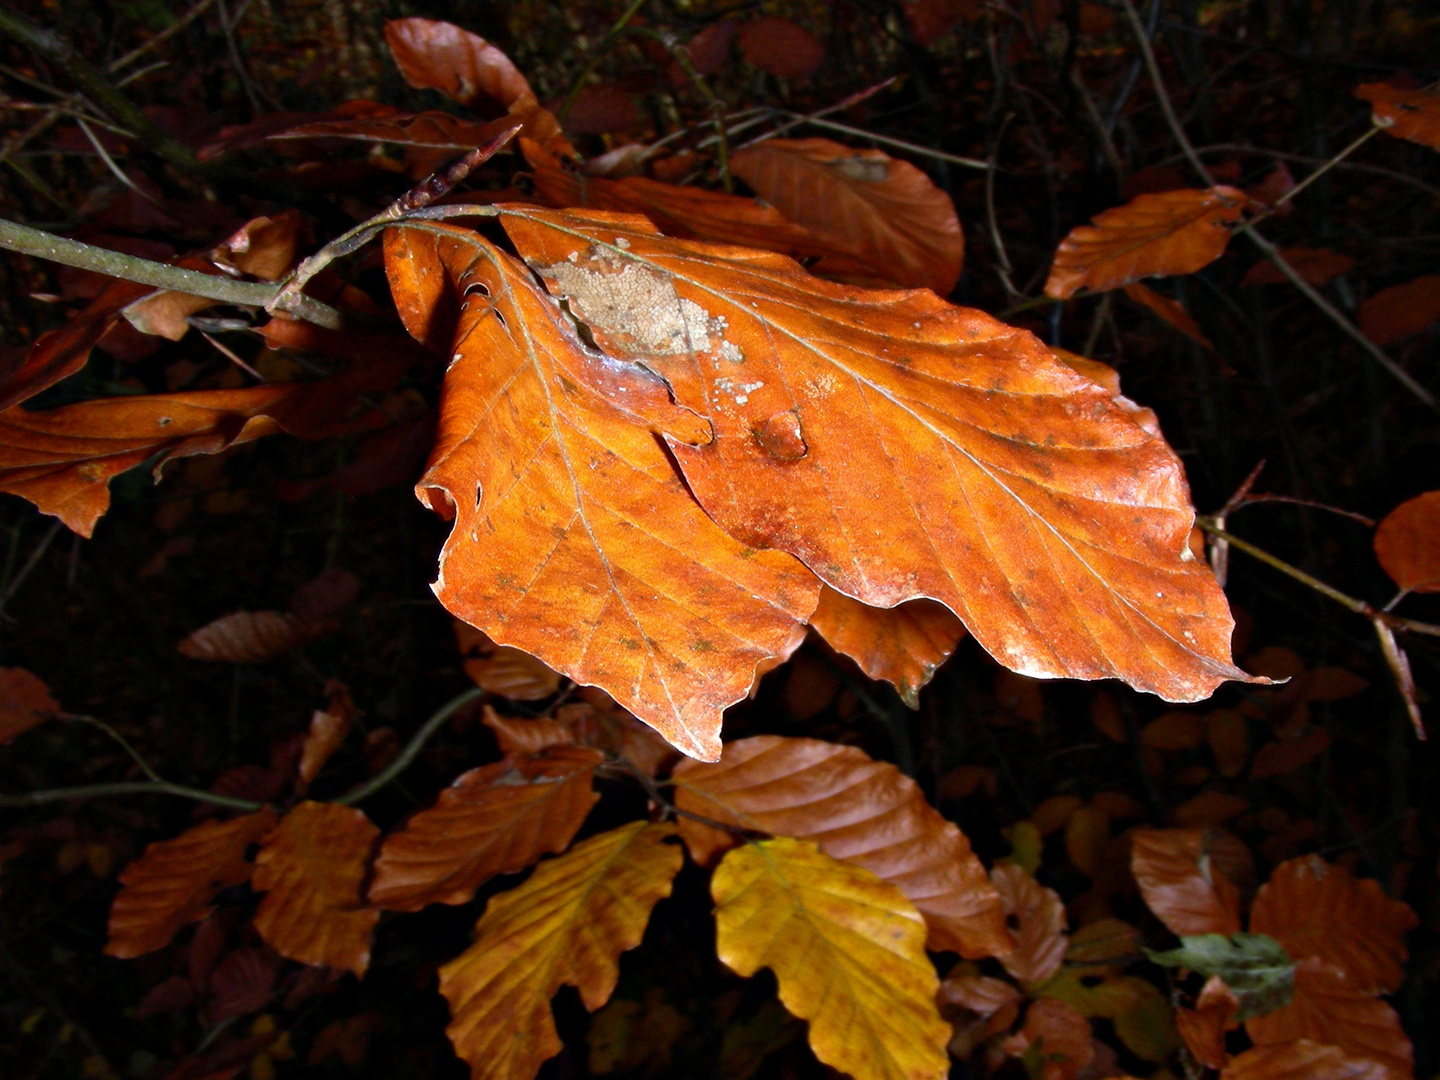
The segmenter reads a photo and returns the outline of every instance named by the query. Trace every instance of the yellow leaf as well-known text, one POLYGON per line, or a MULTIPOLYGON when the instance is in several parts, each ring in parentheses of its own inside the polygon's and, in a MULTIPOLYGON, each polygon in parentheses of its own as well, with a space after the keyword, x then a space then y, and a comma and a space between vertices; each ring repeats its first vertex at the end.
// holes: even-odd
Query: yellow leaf
POLYGON ((524 884, 491 900, 477 926, 475 943, 440 970, 440 990, 450 1003, 452 1020, 447 1030, 458 1055, 468 1063, 473 1080, 531 1080, 542 1063, 562 1049, 548 1002, 564 983, 577 987, 587 1008, 593 1011, 608 1001, 618 978, 618 954, 639 945, 654 904, 668 895, 683 858, 679 847, 665 842, 675 832, 671 826, 636 822, 587 839, 562 856, 541 864, 524 884))
POLYGON ((918 1080, 943 1077, 949 1068, 945 1049, 951 1032, 934 1005, 939 982, 924 949, 926 933, 922 917, 900 891, 864 869, 832 859, 811 842, 779 838, 740 847, 728 854, 714 873, 711 891, 717 905, 717 951, 722 962, 744 977, 770 966, 778 979, 780 1000, 792 1013, 809 1022, 809 1043, 820 1061, 862 1080, 918 1080))

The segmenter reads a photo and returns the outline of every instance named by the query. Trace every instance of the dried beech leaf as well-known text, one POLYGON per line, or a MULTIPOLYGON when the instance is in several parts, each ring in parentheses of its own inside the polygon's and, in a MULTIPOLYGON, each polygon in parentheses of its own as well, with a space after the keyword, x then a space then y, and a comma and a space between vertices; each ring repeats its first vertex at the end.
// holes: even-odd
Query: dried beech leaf
POLYGON ((326 709, 313 711, 310 727, 302 747, 297 771, 296 794, 303 795, 328 760, 343 742, 350 729, 357 714, 354 704, 344 686, 333 681, 326 687, 330 698, 326 709))
POLYGON ((1129 283, 1122 288, 1126 296, 1145 307, 1162 320, 1207 349, 1213 349, 1212 344, 1204 334, 1196 320, 1176 301, 1140 283, 1129 283))
POLYGON ((1324 1045, 1306 1038, 1272 1045, 1254 1047, 1238 1055, 1226 1065, 1214 1065, 1210 1067, 1221 1068, 1220 1080, 1361 1080, 1392 1080, 1392 1074, 1379 1062, 1351 1056, 1336 1046, 1324 1045))
POLYGON ((1010 668, 1034 677, 1116 677, 1172 700, 1195 700, 1242 673, 1229 662, 1230 614, 1212 574, 1187 546, 1194 517, 1179 461, 1157 434, 1147 431, 1101 387, 1060 365, 1037 339, 973 311, 951 307, 925 291, 875 293, 819 281, 782 256, 663 238, 636 217, 509 208, 501 221, 523 254, 609 353, 662 374, 679 404, 711 419, 713 439, 664 433, 691 489, 712 518, 745 543, 791 551, 838 591, 880 608, 927 596, 951 608, 985 649, 1010 668))
POLYGON ((1219 258, 1229 242, 1231 225, 1237 223, 1249 200, 1241 190, 1223 185, 1207 189, 1188 189, 1142 194, 1122 206, 1107 210, 1092 218, 1092 224, 1074 228, 1058 248, 1044 292, 1055 299, 1066 299, 1082 288, 1097 291, 1112 289, 1149 276, 1165 276, 1192 273, 1219 258))
POLYGON ((1257 1046, 1275 1046, 1302 1038, 1335 1046, 1351 1057, 1377 1062, 1385 1068, 1388 1080, 1413 1080, 1413 1048, 1394 1009, 1378 998, 1361 992, 1338 968, 1312 958, 1296 965, 1294 995, 1289 1005, 1246 1022, 1246 1032, 1257 1046))
MULTIPOLYGON (((740 825, 757 831, 815 841, 828 856, 860 866, 901 890, 927 920, 930 948, 954 950, 969 958, 1003 955, 1012 949, 1001 901, 964 834, 929 806, 917 785, 889 763, 873 761, 857 748, 809 739, 760 736, 727 743, 720 764, 680 763, 674 771, 676 806, 723 823, 740 825)), ((706 863, 735 842, 729 833, 683 818, 679 828, 696 862, 706 863)))
POLYGON ((1377 126, 1384 127, 1391 135, 1440 150, 1440 97, 1432 90, 1404 88, 1384 83, 1368 83, 1357 88, 1355 95, 1372 103, 1374 120, 1377 126))
POLYGON ((173 839, 149 844, 141 857, 131 862, 120 875, 121 889, 112 903, 105 954, 121 958, 133 958, 166 946, 183 925, 203 919, 212 911, 211 902, 220 890, 250 880, 252 866, 245 856, 248 847, 275 826, 275 813, 269 808, 225 822, 203 822, 173 839))
POLYGON ((1416 592, 1440 592, 1440 490, 1424 493, 1397 506, 1379 523, 1374 536, 1374 548, 1380 564, 1401 589, 1416 592))
POLYGON ((302 963, 326 966, 363 976, 369 962, 371 937, 380 912, 363 906, 360 889, 379 829, 360 811, 339 804, 305 801, 292 808, 264 840, 256 858, 251 887, 264 894, 252 921, 263 940, 282 956, 302 963))
POLYGON ((609 999, 617 982, 619 954, 640 944, 653 906, 668 895, 684 859, 679 846, 665 842, 674 833, 671 826, 635 822, 587 839, 556 859, 542 863, 521 886, 493 897, 475 928, 475 940, 466 951, 440 969, 440 992, 449 1000, 452 1020, 447 1030, 457 1054, 469 1065, 472 1080, 531 1080, 542 1063, 562 1049, 551 1012, 550 999, 566 983, 577 988, 586 1007, 593 1012, 609 999))
POLYGON ((1065 958, 1069 942, 1066 933, 1066 916, 1063 902, 1055 891, 1040 885, 1031 875, 1019 866, 1008 864, 995 867, 990 876, 1002 902, 1005 914, 1016 921, 1014 951, 1000 959, 1009 973, 1023 983, 1034 985, 1043 982, 1058 971, 1065 958))
POLYGON ((861 1080, 936 1080, 947 1075, 949 1030, 934 1005, 939 982, 925 950, 924 920, 899 890, 861 867, 830 858, 811 842, 783 838, 745 844, 727 854, 713 874, 711 891, 716 904, 717 954, 725 965, 745 978, 768 966, 777 978, 780 1000, 792 1014, 809 1022, 808 1040, 819 1061, 861 1080))
POLYGON ((1353 878, 1346 868, 1311 855, 1287 861, 1276 868, 1257 894, 1250 914, 1251 931, 1275 937, 1293 958, 1315 957, 1337 966, 1360 993, 1385 994, 1396 992, 1404 978, 1403 963, 1408 958, 1403 935, 1420 924, 1417 915, 1406 903, 1388 897, 1376 880, 1353 878))
POLYGON ((566 849, 599 797, 590 789, 594 768, 604 756, 589 747, 556 747, 531 757, 511 758, 461 774, 438 798, 436 805, 413 816, 402 829, 386 837, 376 861, 368 899, 375 907, 414 912, 431 903, 461 904, 470 901, 478 887, 496 874, 516 872, 536 863, 545 853, 558 854, 566 849))
POLYGON ((824 48, 814 35, 791 20, 776 16, 761 16, 750 20, 739 28, 738 45, 745 60, 766 72, 781 78, 805 80, 814 75, 824 60, 824 48))
POLYGON ((1089 1021, 1069 1004, 1054 998, 1042 997, 1032 1003, 1027 1011, 1025 1023, 1021 1031, 1004 1042, 1003 1049, 1012 1056, 1020 1057, 1033 1048, 1038 1049, 1040 1060, 1047 1062, 1045 1075, 1056 1080, 1071 1080, 1093 1060, 1094 1042, 1089 1021))
POLYGON ((311 138, 343 138, 387 143, 433 150, 445 150, 458 153, 487 145, 519 122, 509 116, 486 122, 469 121, 440 111, 425 111, 411 115, 361 117, 315 121, 293 127, 268 136, 276 140, 311 138))
MULTIPOLYGON (((735 152, 730 159, 733 172, 791 221, 840 248, 852 251, 870 270, 863 276, 882 284, 929 288, 943 297, 955 287, 963 264, 964 240, 951 198, 914 165, 876 150, 859 150, 822 138, 794 140, 776 138, 735 152)), ((823 276, 843 276, 827 274, 823 262, 814 271, 823 276)))
POLYGON ((1212 859, 1209 850, 1209 832, 1201 829, 1178 829, 1164 830, 1142 829, 1132 833, 1132 871, 1147 905, 1170 930, 1179 936, 1214 934, 1229 937, 1241 931, 1238 891, 1212 859))
MULTIPOLYGON (((1329 249, 1294 246, 1279 249, 1280 254, 1303 279, 1312 285, 1322 285, 1353 268, 1356 262, 1354 258, 1329 249)), ((1253 265, 1240 281, 1242 286, 1285 283, 1289 280, 1272 260, 1264 260, 1253 265)))
POLYGON ((501 715, 489 704, 483 707, 482 721, 494 733, 502 753, 506 755, 538 754, 553 747, 560 747, 588 743, 569 726, 547 717, 527 718, 501 715))
POLYGON ((0 745, 7 744, 24 732, 42 723, 51 715, 59 714, 62 710, 50 693, 47 685, 34 674, 23 668, 0 668, 0 745))
POLYGON ((1361 331, 1376 345, 1389 345, 1425 331, 1440 319, 1440 275, 1425 275, 1409 282, 1384 289, 1365 300, 1359 307, 1357 318, 1361 331))
POLYGON ((891 609, 872 608, 826 586, 821 592, 819 605, 808 622, 837 651, 852 658, 870 678, 891 682, 911 709, 919 707, 919 692, 966 635, 962 622, 942 604, 926 599, 909 601, 891 609))
POLYGON ((263 662, 277 657, 313 639, 321 628, 288 612, 274 611, 239 611, 221 617, 194 632, 178 644, 177 649, 182 655, 199 660, 246 664, 263 662))
POLYGON ((1020 1004, 1024 999, 1023 993, 1012 984, 1003 980, 986 976, 966 976, 952 975, 943 980, 940 987, 939 1000, 944 1003, 960 1006, 983 1017, 992 1016, 1008 1006, 1020 1004))
POLYGON ((524 267, 471 232, 449 226, 386 231, 386 264, 402 315, 417 338, 426 338, 431 290, 452 287, 466 298, 443 391, 436 446, 416 492, 426 504, 456 519, 441 556, 435 592, 448 609, 501 644, 523 649, 578 683, 597 685, 687 755, 717 759, 721 710, 746 696, 760 666, 797 648, 818 596, 818 581, 787 554, 749 550, 717 527, 694 501, 650 430, 651 426, 691 441, 711 437, 707 420, 672 403, 663 381, 639 367, 621 365, 587 348, 524 267))
POLYGON ((519 649, 503 646, 493 646, 487 655, 466 659, 463 666, 466 674, 479 686, 488 692, 514 700, 535 701, 550 697, 559 689, 560 675, 532 655, 519 649))

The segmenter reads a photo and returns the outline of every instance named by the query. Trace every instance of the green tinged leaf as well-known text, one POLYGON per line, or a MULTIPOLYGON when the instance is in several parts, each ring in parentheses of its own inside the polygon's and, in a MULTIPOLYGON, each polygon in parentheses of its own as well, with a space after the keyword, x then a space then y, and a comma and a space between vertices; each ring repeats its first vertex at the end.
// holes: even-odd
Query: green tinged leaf
POLYGON ((1244 1021, 1273 1011, 1289 1003, 1294 993, 1294 963, 1279 941, 1267 935, 1241 932, 1229 937, 1217 934, 1182 937, 1182 948, 1165 951, 1144 950, 1149 959, 1162 966, 1184 968, 1206 976, 1218 975, 1235 994, 1241 1003, 1237 1019, 1244 1021))

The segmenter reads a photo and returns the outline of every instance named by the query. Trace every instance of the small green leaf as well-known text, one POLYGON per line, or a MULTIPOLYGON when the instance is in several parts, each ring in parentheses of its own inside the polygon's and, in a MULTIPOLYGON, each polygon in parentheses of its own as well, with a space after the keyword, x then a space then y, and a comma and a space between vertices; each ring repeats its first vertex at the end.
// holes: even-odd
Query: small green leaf
POLYGON ((1160 952, 1145 949, 1147 957, 1161 966, 1183 968, 1208 976, 1218 975, 1241 1001, 1237 1020, 1243 1021, 1271 1012, 1289 1003, 1294 992, 1294 963, 1280 943, 1268 935, 1241 932, 1229 937, 1217 934, 1181 937, 1182 948, 1160 952))

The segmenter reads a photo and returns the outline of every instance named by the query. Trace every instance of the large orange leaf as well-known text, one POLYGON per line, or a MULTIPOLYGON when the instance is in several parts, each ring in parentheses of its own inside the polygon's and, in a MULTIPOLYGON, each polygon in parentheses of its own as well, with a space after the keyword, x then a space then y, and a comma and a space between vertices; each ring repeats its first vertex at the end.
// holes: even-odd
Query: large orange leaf
POLYGON ((1349 1055, 1383 1064, 1390 1080, 1411 1080, 1413 1073, 1413 1048, 1394 1009, 1378 998, 1364 993, 1346 978, 1342 970, 1315 958, 1296 964, 1294 997, 1285 1007, 1246 1021, 1246 1032, 1257 1046, 1271 1046, 1302 1038, 1335 1046, 1349 1055))
POLYGON ((1440 151, 1440 96, 1431 89, 1404 88, 1387 83, 1369 83, 1360 85, 1355 92, 1357 96, 1371 103, 1376 123, 1386 128, 1390 134, 1440 151))
POLYGON ((413 816, 403 829, 387 837, 376 861, 368 899, 377 907, 413 912, 431 903, 466 904, 480 885, 496 874, 517 872, 535 863, 546 853, 559 853, 567 847, 598 798, 591 788, 594 766, 604 759, 600 752, 586 747, 560 746, 530 757, 511 758, 464 773, 441 794, 436 805, 413 816))
POLYGON ((1400 588, 1415 592, 1440 592, 1440 491, 1430 491, 1410 499, 1393 509, 1380 523, 1374 535, 1374 548, 1380 564, 1400 588))
POLYGON ((873 679, 890 681, 910 708, 919 708, 918 694, 966 634, 963 625, 949 609, 934 601, 924 599, 909 601, 890 609, 873 608, 825 586, 821 592, 819 604, 808 622, 833 648, 855 660, 865 674, 873 679))
POLYGON ((262 940, 286 958, 363 975, 369 963, 371 936, 380 911, 364 907, 360 889, 378 830, 361 811, 333 803, 306 801, 294 806, 264 840, 255 860, 252 887, 264 894, 253 919, 262 940))
POLYGON ((619 954, 640 944, 653 906, 668 894, 684 859, 679 846, 668 843, 673 827, 635 822, 585 840, 564 855, 541 864, 525 883, 490 900, 469 949, 440 969, 440 992, 449 1000, 452 1020, 447 1030, 458 1055, 468 1063, 473 1080, 531 1080, 542 1063, 562 1049, 550 1008, 550 1000, 563 984, 574 986, 591 1012, 607 1002, 617 983, 619 954))
MULTIPOLYGON (((917 785, 889 763, 873 761, 857 748, 809 739, 759 736, 727 743, 719 764, 681 762, 674 771, 676 806, 711 819, 767 833, 815 841, 828 856, 858 865, 899 888, 926 918, 931 948, 953 950, 972 958, 1007 954, 1012 946, 1000 899, 963 833, 929 806, 917 785)), ((732 834, 683 818, 679 827, 696 861, 705 862, 734 842, 732 834)))
POLYGON ((1250 916, 1250 931, 1269 935, 1281 943, 1293 959, 1314 957, 1336 965, 1356 989, 1363 993, 1394 993, 1404 979, 1403 964, 1407 956, 1403 935, 1420 923, 1410 906, 1387 896, 1377 881, 1352 877, 1347 869, 1312 855, 1290 860, 1277 867, 1255 897, 1250 916))
POLYGON ((991 876, 1007 917, 1015 920, 1015 950, 1001 960, 1009 973, 1024 984, 1040 984, 1058 971, 1065 958, 1069 943, 1066 931, 1066 915, 1063 902, 1055 891, 1040 885, 1031 875, 1018 865, 1006 864, 995 867, 991 876))
POLYGON ((120 875, 121 887, 111 908, 106 955, 130 959, 166 946, 181 926, 204 918, 212 911, 211 902, 220 890, 249 880, 253 866, 245 857, 248 846, 275 826, 275 812, 269 808, 225 822, 204 822, 169 840, 149 844, 141 857, 130 863, 120 875))
POLYGON ((879 608, 926 596, 950 606, 984 647, 1010 668, 1034 677, 1116 677, 1175 701, 1202 698, 1226 679, 1246 677, 1228 660, 1232 618, 1214 578, 1187 546, 1194 518, 1180 462, 1157 434, 1146 430, 1105 389, 1059 363, 1037 339, 978 312, 949 306, 929 292, 871 292, 815 279, 783 256, 664 238, 639 219, 609 214, 514 209, 501 212, 505 227, 526 258, 608 352, 663 375, 679 404, 711 419, 715 437, 707 441, 668 431, 666 438, 700 504, 728 531, 749 544, 791 551, 838 591, 879 608))
POLYGON ((769 966, 777 978, 780 1000, 791 1013, 809 1022, 809 1043, 819 1060, 860 1080, 937 1080, 947 1074, 949 1029, 935 1007, 939 981, 924 948, 926 931, 920 915, 899 890, 863 868, 828 857, 811 842, 778 838, 744 845, 726 855, 713 874, 711 889, 716 905, 717 950, 720 960, 742 977, 769 966))
POLYGON ((1164 830, 1142 829, 1132 833, 1132 871, 1147 905, 1170 930, 1180 936, 1219 934, 1227 937, 1241 931, 1238 890, 1226 877, 1210 854, 1210 833, 1202 829, 1178 829, 1164 830))
POLYGON ((48 686, 31 672, 23 668, 0 668, 0 745, 7 744, 24 732, 42 723, 50 716, 61 713, 60 706, 51 695, 48 686))
POLYGON ((777 208, 785 217, 839 248, 852 250, 869 268, 867 276, 885 284, 929 288, 944 297, 957 283, 964 258, 964 238, 952 201, 920 168, 876 150, 857 150, 824 138, 772 139, 734 153, 730 167, 762 198, 777 208))
POLYGON ((1148 277, 1192 273, 1219 258, 1229 242, 1231 225, 1237 223, 1249 199, 1241 190, 1223 185, 1207 189, 1185 189, 1139 195, 1130 202, 1095 215, 1091 224, 1074 228, 1059 246, 1044 291, 1047 296, 1065 300, 1083 287, 1096 292, 1111 289, 1148 277))
POLYGON ((1368 1080, 1389 1080, 1389 1074, 1381 1063, 1348 1055, 1339 1048, 1305 1038, 1267 1046, 1257 1046, 1237 1056, 1221 1069, 1220 1080, 1368 1080))
POLYGON ((688 443, 712 438, 707 420, 671 402, 663 380, 638 366, 619 364, 587 347, 522 265, 465 229, 431 225, 387 232, 386 266, 406 325, 423 341, 437 291, 452 288, 466 297, 444 388, 436 444, 417 491, 422 501, 456 519, 441 556, 436 594, 452 613, 483 630, 495 642, 524 649, 579 683, 597 685, 686 754, 707 759, 719 757, 720 710, 746 696, 761 665, 794 651, 818 597, 818 581, 788 555, 750 550, 716 527, 691 497, 650 429, 660 430, 688 443))

